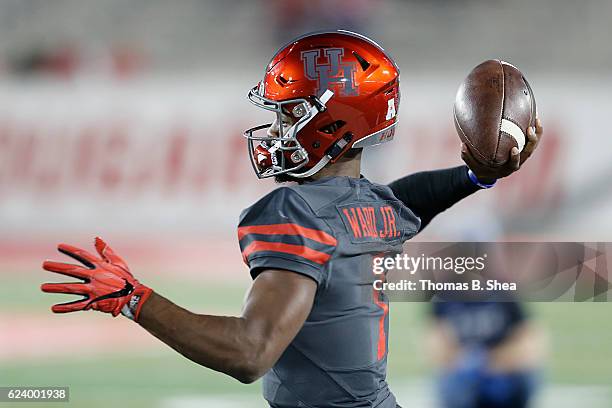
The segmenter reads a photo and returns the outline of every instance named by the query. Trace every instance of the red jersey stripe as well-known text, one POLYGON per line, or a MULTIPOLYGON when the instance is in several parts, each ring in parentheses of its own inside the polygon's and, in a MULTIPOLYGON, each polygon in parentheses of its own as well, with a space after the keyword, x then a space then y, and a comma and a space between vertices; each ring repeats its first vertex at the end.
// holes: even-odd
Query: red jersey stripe
POLYGON ((299 235, 326 245, 335 246, 337 245, 337 240, 332 236, 324 231, 303 227, 297 224, 291 223, 286 223, 284 224, 258 225, 239 227, 238 230, 238 239, 241 240, 246 235, 251 234, 274 235, 299 235))
POLYGON ((322 252, 314 250, 304 246, 300 245, 261 241, 253 241, 246 247, 242 253, 245 262, 251 254, 261 251, 270 251, 296 255, 318 264, 322 264, 329 260, 331 256, 322 252))
POLYGON ((383 310, 383 314, 378 322, 379 326, 378 340, 377 347, 377 359, 379 360, 383 359, 386 353, 386 344, 385 321, 386 317, 389 311, 389 306, 381 298, 379 291, 374 290, 373 292, 374 300, 375 304, 383 310))

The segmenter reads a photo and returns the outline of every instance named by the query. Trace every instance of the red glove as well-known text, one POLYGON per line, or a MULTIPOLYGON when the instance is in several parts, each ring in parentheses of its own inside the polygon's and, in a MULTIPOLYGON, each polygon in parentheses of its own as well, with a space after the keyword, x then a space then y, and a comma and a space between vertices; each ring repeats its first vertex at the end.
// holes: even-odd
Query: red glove
POLYGON ((109 313, 115 316, 122 313, 133 320, 137 320, 142 306, 151 294, 152 290, 138 282, 133 276, 124 260, 120 257, 100 238, 96 237, 95 246, 100 258, 91 254, 84 250, 65 244, 59 244, 58 250, 82 263, 85 267, 61 262, 47 261, 43 262, 43 269, 83 280, 83 282, 63 283, 46 283, 41 286, 42 292, 82 295, 84 298, 71 302, 53 305, 52 311, 56 313, 64 313, 91 309, 109 313))

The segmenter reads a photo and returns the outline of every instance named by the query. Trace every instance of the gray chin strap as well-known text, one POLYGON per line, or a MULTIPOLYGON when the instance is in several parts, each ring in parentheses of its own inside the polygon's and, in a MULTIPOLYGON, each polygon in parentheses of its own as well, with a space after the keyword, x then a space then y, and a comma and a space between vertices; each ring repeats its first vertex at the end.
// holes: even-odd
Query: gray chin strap
POLYGON ((319 171, 326 165, 330 162, 331 158, 329 155, 326 155, 314 166, 309 170, 305 172, 301 173, 296 173, 288 172, 287 174, 293 177, 298 178, 306 178, 311 176, 315 174, 319 171))

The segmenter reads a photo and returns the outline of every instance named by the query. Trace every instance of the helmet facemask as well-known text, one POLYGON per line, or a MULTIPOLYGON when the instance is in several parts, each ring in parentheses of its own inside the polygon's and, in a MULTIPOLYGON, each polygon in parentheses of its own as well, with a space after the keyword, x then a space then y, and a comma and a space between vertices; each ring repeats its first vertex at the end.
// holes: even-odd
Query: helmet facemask
POLYGON ((276 113, 279 126, 277 136, 268 135, 268 130, 272 125, 272 123, 265 124, 248 129, 244 132, 244 136, 247 140, 247 146, 252 165, 259 178, 266 178, 288 173, 291 177, 302 178, 308 177, 322 168, 329 160, 324 158, 312 169, 301 173, 297 172, 309 163, 309 156, 307 150, 299 143, 298 134, 318 113, 325 111, 325 105, 333 95, 333 91, 327 90, 318 98, 314 96, 306 98, 298 98, 276 101, 262 96, 263 92, 260 85, 250 89, 248 96, 249 101, 258 107, 276 113), (287 129, 283 125, 283 115, 289 114, 298 120, 287 129))

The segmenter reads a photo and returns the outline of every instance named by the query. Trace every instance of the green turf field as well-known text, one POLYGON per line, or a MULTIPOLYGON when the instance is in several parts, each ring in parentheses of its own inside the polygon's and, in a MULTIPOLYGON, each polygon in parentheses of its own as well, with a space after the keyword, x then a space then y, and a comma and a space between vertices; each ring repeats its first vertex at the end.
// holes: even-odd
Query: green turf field
MULTIPOLYGON (((51 349, 45 358, 18 361, 11 359, 0 360, 0 385, 71 386, 71 406, 106 407, 116 404, 133 407, 170 406, 213 406, 212 397, 229 398, 240 401, 253 401, 252 405, 246 402, 231 406, 263 406, 258 395, 261 384, 243 385, 234 380, 190 362, 163 345, 142 351, 135 349, 110 351, 92 356, 87 353, 86 338, 82 346, 69 357, 55 358, 51 349), (196 398, 208 398, 204 403, 196 398)), ((547 329, 551 339, 550 362, 547 369, 547 383, 553 387, 594 386, 600 391, 612 383, 612 303, 541 303, 528 305, 532 313, 547 329)), ((431 372, 425 357, 423 340, 425 304, 393 303, 390 314, 391 318, 389 380, 393 389, 399 389, 408 384, 426 384, 431 372)), ((239 312, 245 289, 242 285, 212 285, 199 282, 158 279, 148 282, 160 292, 185 307, 202 312, 234 314, 239 312)), ((50 319, 71 318, 66 316, 54 316, 47 310, 51 303, 61 297, 38 293, 39 278, 25 279, 18 283, 0 275, 0 312, 39 314, 50 319)), ((22 403, 15 406, 24 407, 28 404, 22 403)), ((141 329, 134 325, 134 332, 141 329)), ((0 408, 9 405, 0 403, 0 408)), ((215 406, 224 406, 219 402, 215 406)))

